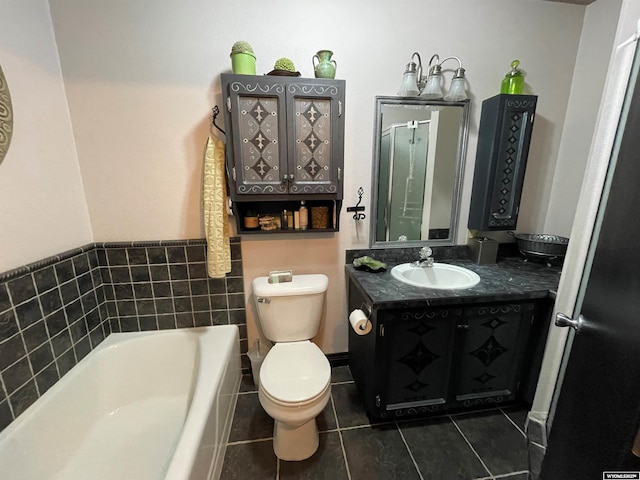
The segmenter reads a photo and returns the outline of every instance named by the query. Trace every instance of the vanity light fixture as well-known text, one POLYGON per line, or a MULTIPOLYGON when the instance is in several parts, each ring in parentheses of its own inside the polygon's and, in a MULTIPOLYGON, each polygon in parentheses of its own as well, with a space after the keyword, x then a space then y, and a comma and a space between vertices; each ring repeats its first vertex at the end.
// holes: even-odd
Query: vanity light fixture
POLYGON ((420 90, 418 86, 418 82, 421 78, 422 68, 420 56, 417 52, 414 52, 410 61, 407 65, 404 73, 401 86, 398 95, 407 97, 420 95, 420 90), (414 57, 417 57, 417 65, 414 61, 414 57))
POLYGON ((422 67, 421 58, 418 52, 412 54, 411 61, 407 65, 404 73, 401 87, 398 93, 399 96, 419 96, 426 99, 443 99, 449 101, 460 101, 467 98, 467 94, 465 88, 465 70, 462 66, 461 61, 458 57, 452 56, 444 58, 441 62, 438 54, 433 55, 429 61, 428 70, 428 76, 422 77, 422 67), (444 93, 443 86, 442 65, 449 60, 456 60, 458 63, 458 67, 455 71, 448 93, 444 93), (417 62, 413 60, 417 58, 417 62))

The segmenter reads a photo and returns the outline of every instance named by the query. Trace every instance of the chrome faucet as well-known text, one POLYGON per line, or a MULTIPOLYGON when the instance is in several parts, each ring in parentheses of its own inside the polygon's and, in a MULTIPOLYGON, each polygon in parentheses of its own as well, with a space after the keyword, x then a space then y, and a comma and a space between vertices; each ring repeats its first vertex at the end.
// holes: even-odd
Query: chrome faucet
POLYGON ((422 247, 419 252, 419 260, 412 262, 410 266, 417 267, 433 267, 434 263, 434 259, 432 255, 432 249, 429 247, 422 247))

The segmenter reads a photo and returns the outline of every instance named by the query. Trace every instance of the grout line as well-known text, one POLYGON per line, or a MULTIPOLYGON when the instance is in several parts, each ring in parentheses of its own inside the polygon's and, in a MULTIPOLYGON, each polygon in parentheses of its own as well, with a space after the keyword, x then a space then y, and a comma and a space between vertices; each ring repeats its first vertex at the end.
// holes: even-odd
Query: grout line
POLYGON ((381 426, 389 425, 393 422, 377 422, 375 423, 368 423, 364 424, 345 427, 340 427, 339 430, 341 431, 354 430, 366 428, 371 428, 381 426))
POLYGON ((519 425, 516 424, 506 412, 499 407, 498 410, 513 424, 522 435, 526 438, 526 433, 521 429, 519 425))
POLYGON ((527 470, 523 470, 521 471, 511 472, 506 474, 502 474, 496 475, 496 476, 492 478, 496 480, 499 479, 507 479, 512 476, 524 474, 528 474, 531 473, 527 470))
POLYGON ((449 415, 447 415, 450 420, 474 453, 491 477, 493 476, 492 472, 489 469, 479 454, 468 439, 464 434, 453 418, 449 415))
POLYGON ((397 422, 394 422, 394 424, 399 433, 404 444, 416 469, 421 480, 424 480, 424 478, 417 463, 411 450, 397 422))
POLYGON ((351 480, 351 475, 346 453, 345 447, 344 446, 344 442, 339 424, 339 422, 334 400, 333 399, 333 395, 331 393, 330 398, 332 406, 332 410, 336 421, 336 428, 338 432, 340 443, 342 453, 347 473, 348 480, 351 480))
POLYGON ((240 445, 254 443, 268 441, 273 440, 273 437, 262 437, 264 438, 250 439, 246 440, 242 440, 227 442, 227 445, 231 446, 232 445, 240 445))
POLYGON ((353 381, 342 381, 340 382, 332 382, 331 385, 339 385, 352 384, 355 382, 353 381))

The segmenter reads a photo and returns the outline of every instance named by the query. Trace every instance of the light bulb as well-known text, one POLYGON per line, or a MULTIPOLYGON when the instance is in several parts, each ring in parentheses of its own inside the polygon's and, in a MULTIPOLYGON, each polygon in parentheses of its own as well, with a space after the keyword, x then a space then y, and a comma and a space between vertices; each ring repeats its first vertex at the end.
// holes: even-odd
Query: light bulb
POLYGON ((461 101, 467 99, 467 94, 465 88, 465 78, 454 78, 451 83, 450 90, 444 98, 444 100, 451 101, 461 101))
POLYGON ((448 94, 444 98, 445 100, 450 101, 459 101, 464 100, 468 97, 465 88, 465 69, 461 67, 456 70, 451 86, 448 94))
POLYGON ((414 72, 408 71, 404 73, 401 86, 397 94, 404 97, 415 96, 419 95, 419 90, 417 84, 417 75, 414 69, 414 72))
POLYGON ((442 77, 440 73, 434 74, 433 73, 428 76, 426 85, 421 95, 422 98, 429 99, 439 99, 443 98, 442 77))

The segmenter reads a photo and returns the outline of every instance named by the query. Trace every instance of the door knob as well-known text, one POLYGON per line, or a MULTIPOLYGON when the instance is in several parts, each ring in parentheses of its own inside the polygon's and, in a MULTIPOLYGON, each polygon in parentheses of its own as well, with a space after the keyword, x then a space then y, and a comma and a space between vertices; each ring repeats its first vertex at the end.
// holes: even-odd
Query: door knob
POLYGON ((555 325, 559 327, 570 327, 574 329, 578 333, 582 327, 584 320, 583 316, 579 315, 577 319, 574 319, 562 313, 556 313, 555 325))

